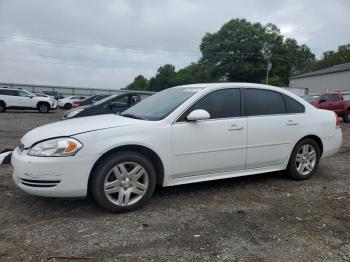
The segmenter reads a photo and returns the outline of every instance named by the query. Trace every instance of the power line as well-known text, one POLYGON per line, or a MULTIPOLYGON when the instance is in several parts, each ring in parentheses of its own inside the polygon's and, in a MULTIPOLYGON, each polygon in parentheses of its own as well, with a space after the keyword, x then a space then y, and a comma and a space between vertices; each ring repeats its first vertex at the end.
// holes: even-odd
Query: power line
POLYGON ((69 48, 86 49, 98 51, 107 51, 111 52, 120 51, 132 51, 138 53, 149 53, 167 55, 195 56, 199 56, 201 54, 199 52, 191 51, 186 51, 170 49, 166 49, 156 48, 141 46, 131 46, 111 44, 100 43, 88 42, 84 42, 64 40, 52 39, 53 38, 35 37, 22 36, 8 35, 0 34, 0 39, 4 40, 8 42, 19 44, 26 44, 44 46, 69 48))
MULTIPOLYGON (((12 55, 31 56, 42 57, 51 59, 67 59, 79 61, 98 62, 116 63, 131 64, 135 64, 144 65, 149 66, 147 65, 154 66, 158 66, 158 67, 165 64, 162 64, 148 63, 133 61, 127 61, 115 60, 95 59, 77 57, 57 56, 41 54, 20 53, 18 53, 20 52, 0 52, 0 54, 4 54, 5 55, 7 54, 12 55)), ((186 66, 187 65, 181 64, 173 64, 178 67, 186 66)))
POLYGON ((0 56, 0 60, 5 61, 23 62, 28 63, 36 63, 55 64, 59 65, 76 66, 88 67, 101 68, 110 68, 129 69, 136 69, 155 70, 159 68, 157 67, 142 67, 130 66, 110 65, 100 65, 82 64, 74 63, 54 62, 49 61, 31 60, 19 59, 5 58, 1 58, 0 56))

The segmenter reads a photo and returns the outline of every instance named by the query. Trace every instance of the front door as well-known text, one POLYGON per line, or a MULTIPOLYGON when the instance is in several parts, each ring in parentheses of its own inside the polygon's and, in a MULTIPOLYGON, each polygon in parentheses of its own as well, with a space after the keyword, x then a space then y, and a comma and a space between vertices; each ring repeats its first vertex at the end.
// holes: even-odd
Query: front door
POLYGON ((180 178, 241 170, 245 170, 247 129, 247 121, 245 117, 241 117, 241 102, 240 89, 236 88, 224 89, 214 91, 206 95, 189 108, 172 126, 172 150, 173 178, 180 178), (186 120, 186 115, 197 109, 202 109, 207 111, 210 115, 210 119, 201 121, 191 122, 186 120))
POLYGON ((25 91, 20 90, 18 91, 17 91, 16 104, 15 106, 18 107, 22 107, 35 108, 36 106, 36 101, 31 94, 25 91))

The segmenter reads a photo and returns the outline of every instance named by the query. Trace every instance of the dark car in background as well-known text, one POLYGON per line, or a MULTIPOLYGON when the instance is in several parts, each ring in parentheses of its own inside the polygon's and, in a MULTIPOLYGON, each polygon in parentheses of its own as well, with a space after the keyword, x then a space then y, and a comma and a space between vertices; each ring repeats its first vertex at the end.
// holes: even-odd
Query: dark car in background
POLYGON ((63 118, 66 119, 103 114, 113 114, 120 113, 137 103, 147 98, 153 94, 153 92, 131 92, 118 95, 113 95, 105 98, 91 105, 81 106, 72 110, 66 111, 63 118))
POLYGON ((61 93, 52 91, 42 91, 41 93, 54 97, 56 100, 64 98, 64 97, 61 93))
POLYGON ((89 105, 96 103, 96 102, 101 100, 111 95, 102 94, 100 95, 94 95, 83 100, 73 102, 72 107, 74 108, 82 106, 89 105))

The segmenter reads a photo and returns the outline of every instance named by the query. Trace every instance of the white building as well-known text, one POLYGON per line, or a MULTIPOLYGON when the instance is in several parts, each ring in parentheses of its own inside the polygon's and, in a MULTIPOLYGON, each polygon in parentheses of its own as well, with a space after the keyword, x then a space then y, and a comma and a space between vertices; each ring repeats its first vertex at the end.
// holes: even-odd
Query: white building
POLYGON ((299 88, 306 88, 310 94, 315 93, 329 92, 340 91, 350 91, 350 63, 346 63, 315 71, 291 77, 290 82, 290 87, 299 88))

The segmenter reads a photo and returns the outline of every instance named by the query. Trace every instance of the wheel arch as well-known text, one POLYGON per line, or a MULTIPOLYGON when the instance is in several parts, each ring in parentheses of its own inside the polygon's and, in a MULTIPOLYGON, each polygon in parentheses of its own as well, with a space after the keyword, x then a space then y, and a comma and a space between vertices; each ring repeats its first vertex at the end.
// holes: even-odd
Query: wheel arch
POLYGON ((123 145, 115 147, 103 153, 95 162, 90 172, 88 182, 88 195, 92 194, 91 193, 91 185, 93 174, 95 170, 99 163, 107 157, 118 152, 122 152, 131 151, 135 152, 140 153, 149 159, 153 165, 155 169, 156 175, 156 182, 158 185, 162 185, 164 180, 164 167, 163 162, 157 153, 153 150, 148 147, 142 145, 134 144, 130 144, 128 145, 123 145))
POLYGON ((51 107, 49 102, 45 101, 38 101, 36 105, 37 109, 38 108, 40 104, 46 104, 50 107, 49 108, 51 107))
POLYGON ((292 153, 294 150, 297 144, 301 141, 308 138, 312 139, 318 144, 320 151, 320 156, 322 156, 323 152, 323 143, 320 137, 314 134, 309 134, 311 135, 306 135, 299 139, 295 144, 290 155, 291 158, 292 153))

